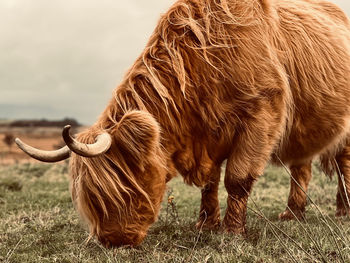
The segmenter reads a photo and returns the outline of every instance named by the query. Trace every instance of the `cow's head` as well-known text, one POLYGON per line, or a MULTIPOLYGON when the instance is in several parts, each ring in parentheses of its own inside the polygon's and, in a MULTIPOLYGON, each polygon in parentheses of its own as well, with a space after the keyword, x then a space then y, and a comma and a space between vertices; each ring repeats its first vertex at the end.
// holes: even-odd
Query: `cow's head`
POLYGON ((59 150, 55 151, 42 151, 29 146, 17 139, 16 141, 20 148, 34 158, 47 162, 54 162, 65 159, 71 155, 70 166, 71 189, 73 202, 80 214, 88 223, 91 235, 95 236, 106 246, 121 246, 125 245, 136 246, 143 240, 150 225, 156 220, 165 188, 166 168, 164 164, 164 158, 160 143, 160 129, 158 123, 149 113, 142 111, 131 111, 124 114, 120 121, 106 128, 99 123, 93 126, 86 131, 78 134, 76 140, 69 135, 69 127, 65 127, 63 131, 63 137, 67 145, 59 150))

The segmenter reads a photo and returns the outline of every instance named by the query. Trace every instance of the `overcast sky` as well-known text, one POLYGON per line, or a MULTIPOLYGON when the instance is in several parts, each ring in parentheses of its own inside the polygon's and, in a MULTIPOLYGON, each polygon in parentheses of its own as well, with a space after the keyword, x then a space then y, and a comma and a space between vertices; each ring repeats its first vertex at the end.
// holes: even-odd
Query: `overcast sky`
MULTIPOLYGON (((85 124, 90 124, 94 122, 105 107, 112 94, 112 90, 117 86, 123 75, 143 49, 159 18, 175 0, 129 0, 125 1, 105 0, 0 0, 0 118, 38 118, 61 119, 65 117, 72 117, 85 124)), ((350 16, 350 0, 332 0, 346 11, 350 16)))

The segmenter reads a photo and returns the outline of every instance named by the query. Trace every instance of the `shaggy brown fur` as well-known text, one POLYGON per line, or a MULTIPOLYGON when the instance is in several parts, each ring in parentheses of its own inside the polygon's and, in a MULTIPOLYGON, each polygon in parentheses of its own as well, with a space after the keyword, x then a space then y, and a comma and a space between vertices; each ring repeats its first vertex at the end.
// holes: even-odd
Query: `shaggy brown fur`
MULTIPOLYGON (((71 163, 72 195, 79 212, 88 222, 91 233, 107 246, 137 245, 143 240, 150 225, 156 220, 166 183, 179 171, 186 182, 203 188, 198 227, 215 228, 221 224, 217 195, 221 164, 227 158, 225 185, 228 193, 227 208, 222 226, 227 232, 240 233, 245 232, 246 203, 254 181, 262 174, 267 163, 271 160, 277 164, 279 159, 291 167, 293 178, 306 190, 310 175, 310 163, 316 156, 321 155, 325 166, 331 170, 333 157, 338 161, 347 189, 350 189, 350 144, 345 142, 350 130, 350 34, 349 23, 344 13, 331 3, 314 0, 178 0, 160 20, 144 51, 126 75, 103 114, 93 127, 77 137, 82 142, 91 143, 99 132, 108 131, 113 137, 113 145, 107 153, 99 157, 89 159, 73 154, 71 163)), ((305 195, 293 182, 288 204, 296 215, 304 215, 305 195)), ((337 204, 338 214, 345 215, 350 207, 343 201, 349 191, 340 185, 337 204)), ((282 219, 289 219, 289 210, 280 215, 282 219)))

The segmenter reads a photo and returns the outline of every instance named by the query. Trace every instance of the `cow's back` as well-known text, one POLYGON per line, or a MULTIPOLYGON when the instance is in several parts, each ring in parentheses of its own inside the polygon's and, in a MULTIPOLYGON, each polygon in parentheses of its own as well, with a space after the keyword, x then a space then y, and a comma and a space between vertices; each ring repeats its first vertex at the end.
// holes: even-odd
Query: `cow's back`
POLYGON ((283 161, 287 163, 298 163, 329 150, 335 149, 345 136, 350 127, 350 36, 349 23, 347 17, 338 7, 331 3, 323 1, 295 1, 275 1, 279 19, 278 26, 281 35, 276 35, 276 41, 281 49, 280 58, 288 76, 293 100, 289 124, 290 129, 284 144, 281 148, 279 154, 283 161))

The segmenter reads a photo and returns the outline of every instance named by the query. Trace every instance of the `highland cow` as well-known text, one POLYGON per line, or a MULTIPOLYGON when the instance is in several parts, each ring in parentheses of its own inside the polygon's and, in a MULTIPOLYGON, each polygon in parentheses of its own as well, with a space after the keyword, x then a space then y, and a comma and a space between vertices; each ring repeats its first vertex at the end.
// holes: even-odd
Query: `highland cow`
POLYGON ((346 14, 329 2, 314 0, 179 0, 161 18, 145 49, 116 89, 112 99, 96 124, 73 139, 69 133, 69 126, 64 129, 63 136, 67 146, 57 151, 47 152, 32 148, 17 140, 18 145, 33 157, 43 161, 58 161, 71 156, 70 169, 72 198, 78 211, 87 222, 91 233, 106 246, 137 245, 144 239, 150 226, 157 218, 167 182, 179 172, 186 183, 202 188, 202 198, 197 226, 212 229, 220 227, 225 231, 238 234, 245 232, 247 202, 253 183, 263 172, 269 161, 276 164, 282 162, 290 167, 292 178, 287 210, 279 215, 281 219, 301 218, 304 214, 306 199, 305 193, 311 176, 311 161, 320 156, 325 172, 332 173, 335 169, 345 180, 340 180, 337 198, 337 216, 349 214, 349 206, 346 202, 350 187, 350 26, 346 14), (220 178, 220 166, 227 160, 224 182, 228 193, 226 213, 221 224, 218 198, 218 185, 220 178))

